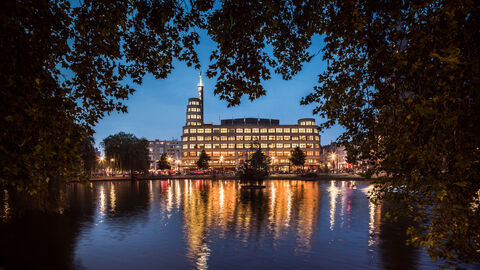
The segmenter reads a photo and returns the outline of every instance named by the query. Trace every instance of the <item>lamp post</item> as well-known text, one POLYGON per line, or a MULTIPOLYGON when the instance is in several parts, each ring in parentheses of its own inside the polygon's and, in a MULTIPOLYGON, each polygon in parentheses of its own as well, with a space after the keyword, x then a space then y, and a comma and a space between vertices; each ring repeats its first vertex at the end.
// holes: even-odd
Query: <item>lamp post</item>
POLYGON ((337 154, 333 153, 332 152, 331 157, 334 170, 335 173, 335 163, 336 155, 337 154))
POLYGON ((223 156, 220 156, 220 161, 222 172, 222 176, 224 173, 223 167, 223 163, 224 157, 223 156))

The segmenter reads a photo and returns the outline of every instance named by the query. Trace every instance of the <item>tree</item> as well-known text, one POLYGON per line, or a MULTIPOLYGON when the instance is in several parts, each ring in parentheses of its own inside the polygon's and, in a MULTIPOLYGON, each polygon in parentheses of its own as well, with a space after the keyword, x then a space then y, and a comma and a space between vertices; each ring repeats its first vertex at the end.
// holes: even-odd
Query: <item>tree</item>
POLYGON ((269 173, 269 165, 270 161, 268 157, 264 154, 260 147, 254 148, 250 149, 255 151, 251 156, 251 157, 244 161, 239 168, 238 173, 240 177, 240 183, 250 186, 261 186, 264 179, 268 177, 269 173))
POLYGON ((148 142, 145 138, 140 139, 131 134, 121 132, 110 136, 109 136, 102 141, 102 145, 104 149, 107 160, 112 160, 113 167, 121 170, 130 171, 131 178, 134 179, 136 171, 145 172, 149 169, 149 161, 148 142))
POLYGON ((201 154, 200 154, 199 158, 196 163, 198 168, 203 170, 207 170, 209 167, 210 156, 207 155, 205 151, 206 150, 202 150, 201 154))
POLYGON ((88 177, 90 176, 92 171, 96 168, 97 163, 97 159, 95 145, 94 147, 95 142, 94 138, 91 136, 86 136, 79 148, 79 152, 81 156, 82 166, 82 173, 88 177))
POLYGON ((199 41, 199 36, 193 29, 202 23, 201 14, 214 3, 203 1, 189 7, 184 6, 183 2, 169 1, 83 1, 73 4, 67 0, 49 1, 7 0, 0 3, 0 54, 1 58, 0 71, 0 123, 2 130, 0 137, 0 186, 29 195, 44 194, 51 187, 76 177, 81 159, 78 150, 85 137, 93 134, 93 127, 104 115, 115 111, 126 112, 128 108, 121 102, 135 91, 129 83, 140 84, 145 73, 149 72, 157 78, 165 78, 173 69, 172 61, 176 59, 198 68, 198 58, 193 49, 199 41))
POLYGON ((305 153, 299 148, 301 147, 296 147, 291 153, 291 155, 289 159, 291 163, 295 166, 301 166, 303 167, 305 163, 306 157, 305 153))
POLYGON ((170 163, 167 158, 167 156, 166 154, 162 154, 160 159, 157 164, 157 168, 161 170, 169 170, 171 167, 170 163))

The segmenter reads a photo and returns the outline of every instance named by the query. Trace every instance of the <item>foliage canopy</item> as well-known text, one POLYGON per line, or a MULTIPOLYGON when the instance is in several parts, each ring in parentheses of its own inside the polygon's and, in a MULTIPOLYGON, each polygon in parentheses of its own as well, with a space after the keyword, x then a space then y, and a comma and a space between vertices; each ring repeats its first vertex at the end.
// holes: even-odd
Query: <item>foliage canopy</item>
POLYGON ((296 166, 302 166, 304 165, 306 160, 306 156, 304 152, 299 148, 301 147, 296 147, 293 151, 292 149, 291 155, 289 159, 292 164, 296 166))
POLYGON ((199 158, 196 163, 198 168, 203 170, 207 170, 210 166, 209 167, 210 156, 207 155, 205 151, 206 150, 202 150, 201 154, 200 154, 199 158))
POLYGON ((167 158, 167 156, 166 154, 162 154, 160 159, 157 164, 157 169, 162 170, 169 170, 171 167, 170 163, 167 158))

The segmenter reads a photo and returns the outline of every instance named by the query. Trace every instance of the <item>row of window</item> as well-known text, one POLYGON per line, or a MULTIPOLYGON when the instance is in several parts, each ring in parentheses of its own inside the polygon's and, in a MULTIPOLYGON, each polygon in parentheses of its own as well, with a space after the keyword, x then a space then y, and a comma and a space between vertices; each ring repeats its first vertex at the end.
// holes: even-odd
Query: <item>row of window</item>
POLYGON ((313 141, 313 140, 320 141, 320 136, 312 136, 314 135, 306 136, 287 136, 289 135, 281 136, 275 136, 271 135, 269 136, 263 135, 261 136, 191 136, 189 137, 185 136, 181 139, 184 141, 255 141, 259 140, 264 141, 275 141, 273 140, 282 141, 284 140, 287 141, 291 140, 296 141, 300 140, 305 142, 306 140, 313 141))
MULTIPOLYGON (((212 151, 206 151, 206 154, 211 157, 221 157, 229 158, 231 159, 236 157, 234 151, 230 151, 220 152, 216 151, 210 152, 212 151)), ((290 152, 288 151, 270 151, 267 156, 272 157, 288 157, 290 156, 290 152)), ((184 152, 182 153, 183 157, 195 157, 200 156, 201 152, 184 152)), ((320 152, 318 151, 307 151, 305 152, 307 156, 320 156, 320 152)), ((237 157, 242 157, 247 156, 247 153, 241 152, 237 152, 237 157)), ((265 151, 261 151, 266 155, 268 154, 265 151)))
POLYGON ((187 117, 187 119, 201 119, 202 118, 201 115, 192 115, 188 114, 187 117))
MULTIPOLYGON (((246 143, 248 144, 188 144, 190 145, 184 144, 182 149, 204 149, 202 148, 209 149, 248 149, 252 147, 252 144, 246 143)), ((262 144, 259 146, 263 149, 286 148, 294 148, 299 147, 303 149, 308 148, 306 149, 316 148, 320 148, 320 144, 304 143, 297 144, 295 143, 290 144, 278 143, 271 143, 267 144, 262 144)))
POLYGON ((187 110, 187 112, 201 112, 201 108, 195 107, 189 107, 187 110))
POLYGON ((300 125, 303 126, 308 126, 315 125, 315 122, 313 121, 304 121, 300 122, 300 125))
POLYGON ((187 122, 187 126, 199 126, 203 124, 200 122, 187 122))
POLYGON ((191 101, 190 100, 189 105, 200 105, 200 102, 198 101, 191 101))
POLYGON ((308 133, 312 133, 317 131, 313 128, 235 128, 237 129, 231 128, 199 128, 197 129, 184 129, 184 134, 193 133, 191 134, 202 133, 216 133, 248 133, 246 134, 253 133, 308 133))

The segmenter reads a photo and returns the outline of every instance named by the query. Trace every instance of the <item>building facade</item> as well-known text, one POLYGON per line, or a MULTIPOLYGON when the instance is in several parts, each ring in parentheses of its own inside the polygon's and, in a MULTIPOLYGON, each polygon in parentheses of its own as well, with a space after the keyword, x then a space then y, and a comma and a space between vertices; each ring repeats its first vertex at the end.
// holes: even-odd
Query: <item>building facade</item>
POLYGON ((297 124, 287 125, 281 125, 278 119, 242 118, 221 120, 220 126, 209 123, 204 123, 203 86, 200 76, 200 81, 198 85, 198 98, 189 98, 186 115, 186 124, 183 128, 182 143, 182 158, 181 166, 185 169, 195 169, 198 158, 203 149, 211 158, 210 166, 217 168, 236 168, 251 155, 252 144, 258 143, 263 151, 271 158, 271 168, 276 171, 281 170, 285 171, 291 168, 289 160, 290 153, 294 148, 299 147, 305 152, 306 156, 305 168, 312 169, 317 169, 320 164, 321 142, 318 128, 313 118, 307 118, 299 119, 297 124))
POLYGON ((172 166, 173 167, 178 166, 179 162, 180 164, 182 150, 181 145, 181 141, 177 140, 161 140, 155 139, 157 140, 149 141, 148 147, 149 151, 150 163, 150 169, 156 169, 156 164, 160 159, 163 154, 166 154, 172 166))

